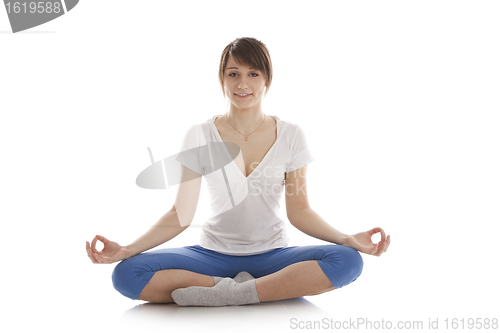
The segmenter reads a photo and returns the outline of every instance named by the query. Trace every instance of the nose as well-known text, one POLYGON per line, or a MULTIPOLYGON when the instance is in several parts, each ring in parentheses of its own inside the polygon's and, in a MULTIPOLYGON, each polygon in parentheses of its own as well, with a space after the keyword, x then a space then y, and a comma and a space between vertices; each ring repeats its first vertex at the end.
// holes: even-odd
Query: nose
POLYGON ((242 77, 239 81, 238 85, 238 89, 246 89, 248 86, 246 82, 246 78, 244 77, 242 77))

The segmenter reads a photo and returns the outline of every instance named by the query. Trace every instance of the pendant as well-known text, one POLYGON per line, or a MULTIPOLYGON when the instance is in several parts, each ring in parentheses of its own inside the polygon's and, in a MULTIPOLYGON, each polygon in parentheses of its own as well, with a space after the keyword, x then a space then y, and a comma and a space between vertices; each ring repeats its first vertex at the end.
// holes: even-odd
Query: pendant
POLYGON ((248 137, 247 138, 246 136, 245 141, 248 141, 248 137))

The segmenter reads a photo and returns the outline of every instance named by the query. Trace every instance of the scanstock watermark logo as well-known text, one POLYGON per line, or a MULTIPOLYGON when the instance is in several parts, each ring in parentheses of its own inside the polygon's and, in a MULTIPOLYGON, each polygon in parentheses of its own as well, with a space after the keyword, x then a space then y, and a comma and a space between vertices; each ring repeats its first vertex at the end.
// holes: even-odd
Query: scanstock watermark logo
POLYGON ((53 20, 65 14, 74 8, 78 4, 79 0, 40 1, 34 1, 4 0, 4 3, 13 33, 18 32, 32 28, 53 20))

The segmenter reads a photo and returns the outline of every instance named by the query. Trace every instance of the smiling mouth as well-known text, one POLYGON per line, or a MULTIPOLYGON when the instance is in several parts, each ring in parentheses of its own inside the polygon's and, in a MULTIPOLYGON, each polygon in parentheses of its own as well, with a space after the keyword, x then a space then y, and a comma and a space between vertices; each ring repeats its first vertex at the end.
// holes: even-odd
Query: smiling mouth
POLYGON ((241 94, 235 93, 235 95, 242 96, 253 95, 251 94, 241 94))

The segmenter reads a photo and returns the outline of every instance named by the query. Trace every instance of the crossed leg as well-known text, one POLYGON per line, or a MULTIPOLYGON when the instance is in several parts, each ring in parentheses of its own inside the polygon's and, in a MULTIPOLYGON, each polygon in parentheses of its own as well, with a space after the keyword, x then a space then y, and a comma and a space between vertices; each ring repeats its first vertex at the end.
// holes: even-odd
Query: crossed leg
POLYGON ((173 303, 172 292, 177 289, 192 287, 214 287, 214 276, 225 277, 233 277, 241 271, 247 271, 255 277, 255 291, 260 302, 265 302, 320 294, 346 285, 354 281, 362 273, 363 261, 359 253, 354 249, 339 245, 323 245, 280 248, 259 255, 241 256, 232 256, 222 254, 196 246, 192 246, 157 250, 142 254, 123 261, 115 267, 112 278, 114 287, 125 296, 155 303, 173 303))
POLYGON ((197 273, 186 270, 176 269, 168 269, 166 270, 161 270, 156 272, 148 283, 144 288, 139 296, 139 300, 142 300, 154 303, 172 303, 174 302, 171 296, 172 291, 179 288, 186 288, 191 286, 214 287, 214 280, 212 276, 197 273))
MULTIPOLYGON (((258 297, 261 302, 265 302, 320 294, 335 289, 320 267, 317 261, 312 260, 295 263, 284 268, 276 272, 256 279, 256 286, 258 297)), ((172 303, 173 301, 171 294, 173 290, 180 288, 186 288, 190 286, 213 287, 214 283, 213 277, 185 270, 175 269, 157 271, 142 291, 139 297, 140 300, 156 303, 172 303)))
POLYGON ((310 261, 305 261, 292 264, 274 273, 256 279, 256 286, 258 297, 261 302, 265 302, 320 294, 335 289, 332 284, 319 265, 317 261, 312 260, 310 261))

